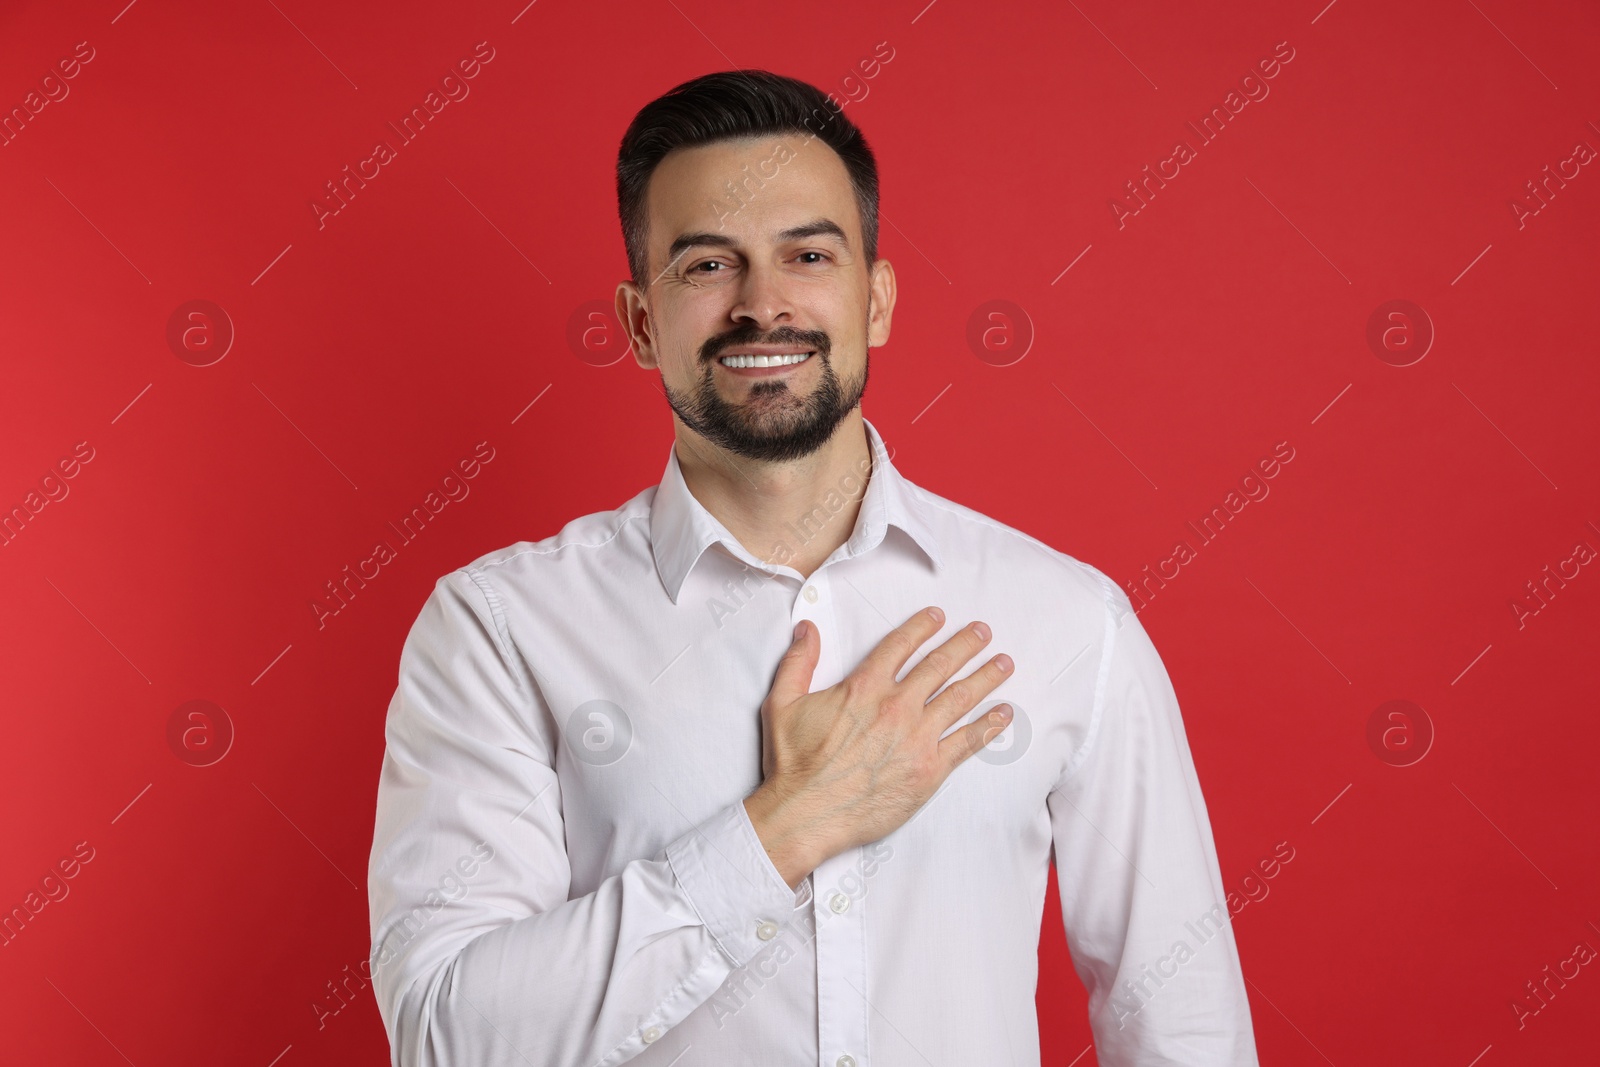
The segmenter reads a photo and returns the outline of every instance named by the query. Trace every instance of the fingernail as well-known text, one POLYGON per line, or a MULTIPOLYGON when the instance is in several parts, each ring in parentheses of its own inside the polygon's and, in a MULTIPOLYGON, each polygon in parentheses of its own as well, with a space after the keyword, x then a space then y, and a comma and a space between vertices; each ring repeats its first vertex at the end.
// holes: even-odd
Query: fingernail
POLYGON ((1012 659, 1007 655, 1002 653, 995 657, 995 664, 997 669, 1004 673, 1008 673, 1012 670, 1014 665, 1012 659))
POLYGON ((929 607, 928 613, 936 623, 943 623, 945 615, 939 607, 929 607))
POLYGON ((982 622, 975 622, 972 627, 974 632, 983 640, 987 640, 991 637, 991 632, 988 626, 982 622))
POLYGON ((794 641, 798 642, 802 637, 805 625, 805 620, 802 620, 796 624, 793 634, 794 641))
POLYGON ((1012 717, 1012 708, 1008 705, 1001 705, 991 711, 990 716, 991 720, 1000 723, 1008 723, 1012 717))

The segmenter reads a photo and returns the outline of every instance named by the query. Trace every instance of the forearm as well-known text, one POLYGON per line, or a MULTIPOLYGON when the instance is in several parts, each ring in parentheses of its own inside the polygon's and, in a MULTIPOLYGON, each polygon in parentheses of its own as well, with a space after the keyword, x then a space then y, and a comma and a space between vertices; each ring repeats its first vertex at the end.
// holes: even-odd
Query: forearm
POLYGON ((672 842, 656 858, 633 860, 586 895, 544 905, 528 898, 528 887, 540 881, 538 858, 503 850, 506 862, 484 865, 492 877, 474 882, 453 905, 412 932, 406 920, 417 913, 417 891, 402 873, 379 874, 381 899, 374 987, 398 1067, 446 1067, 537 1063, 560 1067, 596 1067, 627 1062, 707 1000, 735 968, 745 965, 771 937, 760 936, 766 922, 783 924, 792 915, 794 894, 769 863, 742 807, 734 802, 672 842))

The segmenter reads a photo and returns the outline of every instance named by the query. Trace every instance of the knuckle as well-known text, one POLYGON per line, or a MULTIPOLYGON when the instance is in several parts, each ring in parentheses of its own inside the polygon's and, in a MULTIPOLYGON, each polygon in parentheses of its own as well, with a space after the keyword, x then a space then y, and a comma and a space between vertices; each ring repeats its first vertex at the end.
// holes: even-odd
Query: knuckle
POLYGON ((972 684, 964 679, 952 683, 940 694, 958 706, 969 706, 975 701, 975 695, 972 691, 972 684))
POLYGON ((867 701, 870 695, 872 687, 869 679, 863 671, 853 672, 844 679, 842 685, 844 699, 847 705, 854 706, 861 704, 867 701))
POLYGON ((892 719, 899 719, 906 711, 904 698, 898 694, 892 693, 881 698, 878 702, 877 708, 880 716, 892 719))

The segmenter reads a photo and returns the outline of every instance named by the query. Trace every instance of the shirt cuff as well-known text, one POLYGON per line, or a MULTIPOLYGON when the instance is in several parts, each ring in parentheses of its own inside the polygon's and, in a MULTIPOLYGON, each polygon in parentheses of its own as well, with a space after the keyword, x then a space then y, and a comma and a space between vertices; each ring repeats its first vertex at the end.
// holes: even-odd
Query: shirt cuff
POLYGON ((667 859, 686 896, 728 960, 736 969, 744 966, 780 932, 792 918, 801 892, 790 888, 772 863, 753 826, 741 798, 718 812, 691 831, 666 845, 667 859))

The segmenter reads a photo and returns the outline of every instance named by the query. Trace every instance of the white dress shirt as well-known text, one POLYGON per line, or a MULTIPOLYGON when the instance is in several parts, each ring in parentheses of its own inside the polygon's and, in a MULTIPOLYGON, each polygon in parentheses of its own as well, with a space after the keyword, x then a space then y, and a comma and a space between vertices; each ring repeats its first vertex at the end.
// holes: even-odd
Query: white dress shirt
MULTIPOLYGON (((1256 1065, 1251 1017, 1205 805, 1169 675, 1123 592, 1097 569, 902 478, 869 421, 873 468, 817 502, 816 517, 836 512, 867 483, 853 534, 810 576, 754 557, 690 494, 671 450, 663 478, 614 510, 576 518, 552 537, 497 550, 439 579, 406 638, 388 718, 369 874, 374 990, 397 1066, 668 1067, 959 1067, 1038 1064, 1037 953, 1049 863, 1056 863, 1069 951, 1085 988, 1101 1065, 1256 1065), (957 672, 960 678, 1004 650, 1015 671, 951 731, 1005 701, 1017 710, 1005 732, 959 767, 910 821, 881 840, 828 859, 792 891, 768 858, 741 801, 762 782, 760 708, 799 619, 818 627, 822 652, 811 689, 838 683, 889 631, 929 604, 945 610, 945 626, 907 665, 977 618, 992 627, 993 641, 957 672)), ((804 520, 789 527, 791 552, 815 532, 804 520)))

